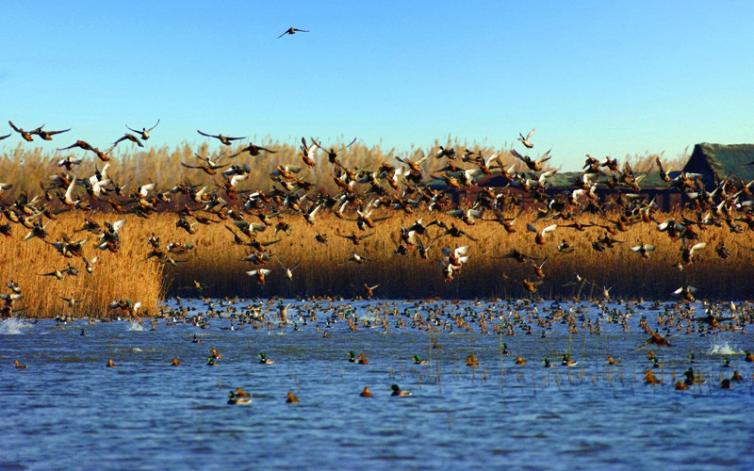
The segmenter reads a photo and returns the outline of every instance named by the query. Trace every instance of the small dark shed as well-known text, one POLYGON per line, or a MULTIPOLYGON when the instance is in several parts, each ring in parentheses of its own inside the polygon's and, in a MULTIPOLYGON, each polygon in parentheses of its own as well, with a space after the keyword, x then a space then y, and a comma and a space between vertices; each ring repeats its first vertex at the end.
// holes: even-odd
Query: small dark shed
POLYGON ((683 170, 688 172, 701 174, 706 188, 711 189, 721 180, 725 178, 739 178, 746 181, 754 179, 754 144, 741 144, 729 145, 705 143, 695 145, 692 154, 683 170))

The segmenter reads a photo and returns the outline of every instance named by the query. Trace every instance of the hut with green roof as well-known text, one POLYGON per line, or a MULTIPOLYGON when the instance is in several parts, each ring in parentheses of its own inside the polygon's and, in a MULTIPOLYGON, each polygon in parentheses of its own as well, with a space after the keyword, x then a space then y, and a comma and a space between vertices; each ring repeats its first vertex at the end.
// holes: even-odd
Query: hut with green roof
POLYGON ((746 181, 754 180, 754 144, 739 144, 729 145, 706 143, 695 144, 692 154, 682 171, 700 174, 706 188, 711 189, 724 179, 740 179, 746 181))

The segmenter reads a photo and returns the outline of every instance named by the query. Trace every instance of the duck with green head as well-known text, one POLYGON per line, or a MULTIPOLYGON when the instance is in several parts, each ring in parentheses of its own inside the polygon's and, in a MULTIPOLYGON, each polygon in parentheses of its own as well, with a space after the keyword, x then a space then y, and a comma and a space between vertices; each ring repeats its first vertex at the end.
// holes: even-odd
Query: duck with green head
POLYGON ((577 361, 573 359, 570 353, 564 353, 562 356, 561 365, 564 366, 569 367, 573 367, 577 365, 578 363, 577 361))
POLYGON ((251 403, 251 395, 241 387, 236 387, 235 390, 229 392, 227 404, 231 405, 247 405, 251 403))
POLYGON ((268 357, 266 353, 262 352, 261 351, 258 355, 260 364, 270 365, 274 364, 274 361, 268 357))
POLYGON ((396 384, 392 384, 391 386, 391 390, 392 390, 391 396, 402 397, 408 397, 412 395, 411 391, 403 390, 396 384))
POLYGON ((420 357, 419 355, 415 355, 414 354, 413 359, 414 364, 418 365, 423 366, 429 365, 429 361, 420 357))

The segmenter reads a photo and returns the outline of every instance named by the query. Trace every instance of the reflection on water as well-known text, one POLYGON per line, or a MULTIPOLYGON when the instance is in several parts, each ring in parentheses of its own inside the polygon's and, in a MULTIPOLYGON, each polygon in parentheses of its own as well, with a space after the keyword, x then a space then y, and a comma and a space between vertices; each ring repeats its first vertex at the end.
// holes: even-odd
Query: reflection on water
MULTIPOLYGON (((326 328, 326 313, 304 326, 255 330, 227 319, 210 319, 207 329, 161 320, 155 329, 118 322, 98 324, 4 321, 0 327, 0 426, 3 431, 0 467, 104 469, 173 468, 221 469, 258 467, 485 468, 495 467, 568 469, 711 468, 722 466, 751 470, 754 465, 752 365, 736 352, 754 349, 751 332, 674 336, 671 348, 657 349, 659 386, 643 385, 643 372, 651 367, 643 343, 647 336, 637 326, 639 314, 651 318, 657 313, 648 308, 630 319, 630 330, 603 320, 599 336, 582 329, 574 335, 556 323, 544 339, 537 328, 528 336, 517 326, 513 336, 481 335, 478 328, 437 334, 435 344, 426 333, 410 327, 410 317, 402 329, 361 328, 353 333, 343 321, 326 328), (690 365, 689 354, 694 354, 693 370, 708 380, 683 392, 674 391, 672 384, 690 365), (253 403, 245 408, 226 405, 227 393, 239 385, 252 394, 253 403), (719 380, 738 369, 745 379, 728 390, 719 389, 719 380), (414 394, 409 398, 391 398, 389 387, 394 383, 414 394), (370 362, 364 366, 348 361, 348 352, 364 353, 370 362), (206 365, 213 345, 222 356, 213 368, 206 365), (571 369, 561 365, 562 354, 567 352, 579 363, 571 369), (284 403, 289 389, 302 400, 297 406, 284 403), (473 370, 464 364, 468 355, 477 355, 480 366, 473 370), (260 351, 275 361, 273 366, 258 363, 260 351), (365 385, 375 393, 371 400, 358 397, 365 385), (29 367, 16 371, 12 362, 19 358, 29 367), (621 360, 618 366, 607 365, 608 353, 621 360), (428 366, 413 363, 414 354, 429 361, 428 366), (527 360, 525 367, 514 364, 517 354, 527 360), (181 367, 169 367, 172 357, 181 358, 181 367), (109 357, 117 367, 104 368, 109 357), (552 368, 544 368, 544 358, 550 359, 552 368)), ((463 303, 452 307, 470 318, 488 306, 463 303)), ((353 315, 367 317, 362 302, 353 315)), ((585 316, 596 321, 599 313, 586 310, 585 316)), ((289 318, 294 319, 297 305, 293 303, 289 318)))

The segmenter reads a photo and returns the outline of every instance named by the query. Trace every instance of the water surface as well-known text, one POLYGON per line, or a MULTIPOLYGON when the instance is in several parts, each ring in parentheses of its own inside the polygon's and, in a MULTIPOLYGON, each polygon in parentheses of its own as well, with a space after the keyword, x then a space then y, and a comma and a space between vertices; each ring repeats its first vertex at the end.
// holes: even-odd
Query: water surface
MULTIPOLYGON (((745 332, 673 336, 671 349, 656 349, 662 366, 654 370, 666 383, 657 387, 643 384, 643 372, 651 367, 642 344, 647 337, 636 325, 641 314, 652 320, 658 311, 648 305, 631 317, 628 333, 584 303, 585 319, 601 319, 599 336, 582 329, 575 335, 557 323, 542 339, 538 327, 527 336, 518 324, 512 336, 482 335, 474 323, 471 333, 459 329, 435 335, 441 348, 431 348, 428 333, 410 327, 410 317, 405 317, 406 328, 364 328, 352 333, 344 322, 325 323, 331 312, 319 312, 317 324, 255 329, 226 318, 212 318, 207 329, 162 318, 153 330, 148 322, 69 323, 4 321, 0 329, 0 445, 0 469, 129 469, 368 468, 541 469, 754 468, 753 369, 738 352, 754 349, 750 327, 745 332), (674 391, 672 383, 689 366, 688 353, 694 353, 694 370, 704 374, 708 381, 685 392, 674 391), (245 407, 226 405, 227 393, 238 385, 252 393, 254 403, 245 407), (737 369, 745 380, 724 391, 718 382, 737 369), (411 398, 391 398, 389 388, 394 382, 414 393, 411 398), (366 353, 370 364, 361 366, 347 361, 347 352, 366 353), (574 368, 560 366, 560 355, 568 350, 579 363, 574 368), (205 364, 212 345, 224 355, 215 367, 205 364), (302 401, 299 405, 286 405, 284 396, 292 389, 302 401), (474 353, 481 365, 473 370, 465 365, 465 356, 474 353), (429 366, 417 366, 410 360, 415 353, 431 360, 429 366), (260 365, 257 353, 266 352, 276 364, 260 365), (608 353, 621 359, 621 366, 609 366, 605 360, 608 353), (367 400, 357 395, 367 385, 376 396, 367 400), (527 358, 526 366, 514 365, 515 354, 527 358), (16 371, 13 360, 20 359, 29 368, 16 371), (168 366, 174 355, 183 360, 180 367, 168 366), (108 357, 116 361, 116 368, 105 368, 108 357), (552 369, 542 367, 545 356, 552 361, 552 369), (510 353, 500 354, 503 341, 510 353), (723 357, 729 357, 730 367, 723 366, 723 357)), ((469 320, 488 304, 462 303, 446 307, 466 315, 469 320)), ((394 301, 399 311, 425 312, 428 306, 394 301)), ((364 301, 348 316, 369 317, 364 301)), ((507 318, 510 306, 493 305, 493 311, 507 318)), ((197 300, 192 315, 205 309, 197 300)), ((295 300, 289 318, 296 320, 295 300)))

